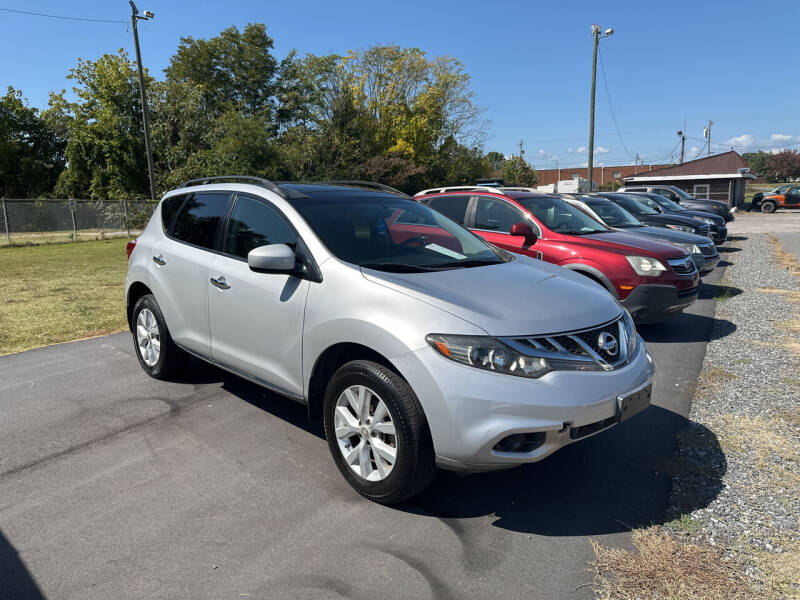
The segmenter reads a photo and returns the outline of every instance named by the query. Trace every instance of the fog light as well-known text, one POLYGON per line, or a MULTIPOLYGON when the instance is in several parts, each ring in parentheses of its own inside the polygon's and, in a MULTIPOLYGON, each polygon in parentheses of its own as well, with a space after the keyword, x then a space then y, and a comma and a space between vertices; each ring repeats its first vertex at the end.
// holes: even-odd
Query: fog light
POLYGON ((546 432, 533 432, 531 433, 521 433, 509 435, 501 440, 494 446, 494 450, 502 452, 515 453, 528 453, 538 448, 545 442, 546 436, 546 432))

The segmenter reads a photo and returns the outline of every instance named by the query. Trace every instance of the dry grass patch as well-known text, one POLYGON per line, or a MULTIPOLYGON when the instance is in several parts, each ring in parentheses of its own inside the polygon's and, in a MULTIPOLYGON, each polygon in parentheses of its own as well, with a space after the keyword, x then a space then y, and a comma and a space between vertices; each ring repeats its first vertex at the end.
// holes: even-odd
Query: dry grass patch
POLYGON ((775 252, 774 257, 775 262, 783 269, 788 270, 791 276, 800 276, 800 265, 792 254, 784 250, 780 241, 773 235, 769 235, 769 241, 774 247, 775 252))
POLYGON ((800 443, 796 434, 792 435, 792 427, 798 418, 794 411, 788 411, 771 418, 751 417, 729 414, 721 415, 715 426, 715 432, 720 443, 724 450, 734 452, 753 452, 765 466, 772 455, 800 464, 800 443))
POLYGON ((735 374, 715 365, 707 364, 699 378, 700 387, 707 389, 719 385, 728 380, 737 379, 735 374))
POLYGON ((769 591, 763 597, 780 598, 800 598, 800 542, 796 541, 777 540, 776 542, 783 548, 783 553, 760 551, 755 554, 753 561, 763 574, 762 583, 769 591))
POLYGON ((784 289, 772 288, 757 288, 754 292, 768 294, 779 295, 784 297, 791 302, 800 303, 800 292, 798 291, 784 289))
POLYGON ((608 600, 644 600, 649 599, 672 600, 741 600, 759 597, 745 582, 737 565, 725 562, 721 551, 717 548, 681 543, 656 527, 633 531, 633 542, 638 551, 634 552, 606 547, 592 540, 596 559, 592 564, 595 574, 595 585, 599 597, 608 600))

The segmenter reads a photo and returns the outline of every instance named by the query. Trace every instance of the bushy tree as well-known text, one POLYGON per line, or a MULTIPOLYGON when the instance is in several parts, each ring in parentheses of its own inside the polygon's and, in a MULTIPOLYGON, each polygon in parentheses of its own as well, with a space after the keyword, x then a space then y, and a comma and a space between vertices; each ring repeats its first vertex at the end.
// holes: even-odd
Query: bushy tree
POLYGON ((29 107, 23 98, 21 92, 9 86, 5 96, 0 97, 0 197, 36 197, 47 194, 51 191, 64 165, 64 155, 65 139, 37 109, 29 107))
POLYGON ((502 177, 506 185, 529 186, 535 186, 538 181, 538 176, 533 167, 523 158, 519 156, 513 156, 503 162, 501 169, 502 177))
POLYGON ((771 154, 766 162, 766 171, 768 176, 774 180, 778 181, 782 181, 800 176, 800 152, 793 150, 785 150, 775 154, 771 154))
POLYGON ((770 155, 768 152, 762 151, 756 152, 742 153, 741 157, 748 165, 751 170, 754 174, 763 175, 766 173, 766 169, 767 161, 770 155))

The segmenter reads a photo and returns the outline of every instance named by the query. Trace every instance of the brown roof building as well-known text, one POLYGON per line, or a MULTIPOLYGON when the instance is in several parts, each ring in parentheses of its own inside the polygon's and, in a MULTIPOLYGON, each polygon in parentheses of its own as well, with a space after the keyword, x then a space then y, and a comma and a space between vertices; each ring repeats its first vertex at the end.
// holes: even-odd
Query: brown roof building
MULTIPOLYGON (((598 186, 613 181, 620 185, 623 178, 637 174, 643 174, 662 167, 665 165, 623 165, 621 166, 593 166, 593 180, 598 186)), ((588 167, 563 167, 556 169, 535 169, 539 179, 537 185, 549 185, 565 180, 581 178, 588 179, 588 167)))
POLYGON ((748 165, 736 151, 731 151, 691 161, 678 165, 664 167, 645 173, 623 177, 626 186, 634 186, 669 185, 677 187, 696 197, 725 201, 731 206, 743 207, 746 181, 755 179, 755 175, 750 173, 748 165))

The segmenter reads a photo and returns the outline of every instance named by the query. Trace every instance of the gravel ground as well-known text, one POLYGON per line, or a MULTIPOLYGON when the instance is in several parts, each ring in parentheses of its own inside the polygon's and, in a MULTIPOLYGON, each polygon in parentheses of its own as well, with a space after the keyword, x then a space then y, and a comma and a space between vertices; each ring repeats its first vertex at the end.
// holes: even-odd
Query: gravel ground
POLYGON ((693 424, 679 435, 680 453, 671 466, 673 475, 672 520, 668 528, 688 541, 711 544, 724 549, 726 558, 740 562, 761 597, 780 598, 800 598, 800 342, 800 278, 788 258, 779 259, 775 240, 763 233, 737 238, 723 258, 731 262, 716 292, 718 299, 713 339, 708 346, 703 370, 690 413, 693 424))

